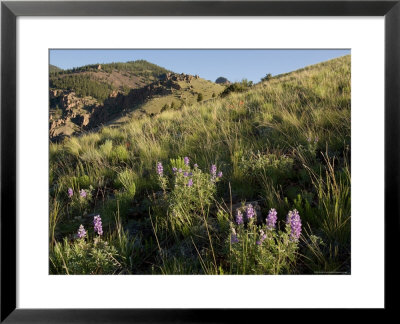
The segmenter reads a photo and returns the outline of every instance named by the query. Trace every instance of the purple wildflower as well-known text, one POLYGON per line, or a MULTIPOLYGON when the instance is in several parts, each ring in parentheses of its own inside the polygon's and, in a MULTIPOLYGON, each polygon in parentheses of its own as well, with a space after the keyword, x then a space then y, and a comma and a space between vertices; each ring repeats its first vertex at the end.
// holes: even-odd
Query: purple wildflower
POLYGON ((94 231, 98 233, 97 234, 101 236, 103 234, 102 223, 100 215, 96 215, 95 217, 94 215, 94 231))
POLYGON ((266 220, 267 226, 270 229, 274 229, 276 227, 277 217, 277 212, 273 207, 269 212, 266 220))
POLYGON ((161 162, 158 162, 157 165, 157 171, 158 175, 162 177, 163 175, 163 167, 161 162))
POLYGON ((248 220, 252 219, 255 215, 255 211, 252 205, 250 204, 248 204, 247 207, 246 211, 246 215, 248 220))
POLYGON ((222 171, 220 171, 217 176, 219 178, 221 178, 223 174, 222 171))
POLYGON ((188 187, 192 187, 193 183, 193 179, 190 178, 187 184, 188 187))
POLYGON ((295 208, 293 211, 289 211, 289 214, 288 214, 286 223, 291 226, 290 227, 291 233, 290 232, 291 240, 298 241, 299 238, 301 233, 302 227, 300 216, 297 210, 295 208))
POLYGON ((80 195, 82 198, 86 198, 87 194, 85 190, 83 189, 80 190, 80 195))
POLYGON ((239 210, 237 210, 236 221, 237 224, 239 225, 243 224, 243 215, 241 211, 239 210))
POLYGON ((217 168, 215 164, 213 164, 210 169, 210 173, 212 177, 212 179, 215 179, 216 178, 217 168))
POLYGON ((266 235, 263 230, 260 230, 260 239, 256 241, 257 246, 258 245, 261 245, 266 238, 266 235))
POLYGON ((85 238, 86 236, 86 230, 85 230, 83 225, 81 224, 78 230, 78 238, 85 238))
POLYGON ((184 157, 184 164, 187 166, 189 166, 189 160, 190 162, 189 157, 184 157))
POLYGON ((180 167, 178 171, 180 173, 182 173, 182 169, 180 167))
POLYGON ((68 188, 68 196, 71 198, 73 195, 73 189, 72 188, 68 188))
POLYGON ((173 167, 172 170, 174 173, 175 174, 177 170, 177 168, 175 167, 173 167))
POLYGON ((231 234, 231 243, 234 244, 239 242, 239 240, 236 234, 231 234))
POLYGON ((194 168, 198 168, 198 164, 194 164, 194 168))
POLYGON ((186 170, 183 174, 184 177, 187 177, 189 175, 187 171, 186 170))

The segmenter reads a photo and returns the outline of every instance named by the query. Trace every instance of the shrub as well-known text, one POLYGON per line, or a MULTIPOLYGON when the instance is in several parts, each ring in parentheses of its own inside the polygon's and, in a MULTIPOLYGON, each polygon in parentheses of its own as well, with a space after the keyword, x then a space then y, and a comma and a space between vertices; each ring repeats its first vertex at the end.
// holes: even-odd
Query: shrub
POLYGON ((119 145, 115 147, 115 149, 111 152, 111 156, 112 160, 120 162, 125 162, 127 161, 129 157, 129 153, 125 147, 126 146, 120 145, 119 145))
POLYGON ((135 173, 132 170, 126 169, 125 170, 119 173, 118 176, 118 180, 122 185, 128 197, 128 198, 132 199, 134 196, 136 192, 135 177, 136 177, 135 173))
POLYGON ((256 178, 262 181, 269 179, 276 183, 286 178, 290 177, 293 165, 293 159, 288 157, 284 155, 279 156, 275 154, 263 154, 260 152, 256 153, 258 154, 250 153, 242 156, 239 166, 243 174, 251 175, 256 178))
POLYGON ((236 82, 231 84, 221 93, 221 97, 224 97, 233 92, 244 92, 248 90, 252 86, 252 82, 245 79, 241 81, 243 82, 236 82))
POLYGON ((292 272, 296 260, 296 256, 301 228, 301 223, 296 210, 289 212, 288 218, 284 231, 276 230, 276 211, 271 209, 265 223, 256 226, 255 216, 249 217, 249 209, 246 213, 247 222, 245 222, 243 213, 239 210, 236 219, 236 223, 231 223, 231 234, 226 243, 227 249, 229 249, 230 261, 230 273, 235 274, 273 274, 288 273, 292 272))
POLYGON ((88 242, 83 239, 76 239, 71 245, 65 237, 63 243, 56 243, 53 250, 50 255, 50 272, 54 274, 116 274, 120 268, 120 264, 116 259, 118 256, 117 251, 114 246, 110 246, 107 242, 102 241, 98 239, 92 242, 88 242))
MULTIPOLYGON (((169 206, 165 216, 167 225, 176 234, 182 234, 185 236, 191 233, 192 229, 204 223, 208 209, 213 201, 216 190, 216 184, 222 176, 221 172, 217 173, 216 165, 212 165, 209 173, 205 173, 200 170, 196 164, 191 168, 188 157, 183 158, 184 164, 182 168, 172 167, 173 175, 169 180, 165 174, 161 163, 158 163, 157 170, 159 182, 164 193, 163 198, 165 206, 169 206)), ((182 159, 171 160, 175 165, 182 166, 182 159)))
POLYGON ((261 78, 261 81, 265 82, 263 81, 269 81, 272 77, 272 76, 269 72, 265 77, 261 78))

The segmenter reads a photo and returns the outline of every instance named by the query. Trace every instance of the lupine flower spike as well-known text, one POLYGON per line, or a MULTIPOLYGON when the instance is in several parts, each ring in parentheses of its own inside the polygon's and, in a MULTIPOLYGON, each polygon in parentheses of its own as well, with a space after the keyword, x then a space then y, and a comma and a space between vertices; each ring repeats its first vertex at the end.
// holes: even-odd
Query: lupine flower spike
POLYGON ((81 189, 80 192, 80 197, 85 198, 86 198, 87 194, 85 190, 83 189, 81 189))
POLYGON ((239 242, 239 240, 236 234, 231 234, 231 243, 234 244, 239 242))
POLYGON ((236 221, 237 224, 239 225, 243 224, 243 215, 241 211, 239 210, 237 210, 236 221))
POLYGON ((296 209, 292 211, 289 211, 289 213, 287 217, 287 224, 290 225, 290 231, 291 229, 290 237, 291 235, 291 240, 295 241, 299 241, 298 240, 301 234, 302 226, 300 216, 297 210, 296 209))
POLYGON ((253 206, 250 204, 247 205, 246 215, 248 220, 252 219, 255 215, 255 212, 253 206))
POLYGON ((277 220, 277 212, 273 207, 269 212, 266 221, 268 229, 275 229, 277 220))
POLYGON ((163 175, 163 167, 161 162, 158 162, 157 165, 157 171, 158 175, 162 177, 163 175))
POLYGON ((71 198, 73 195, 73 189, 72 188, 68 188, 68 196, 71 198))
POLYGON ((192 187, 193 185, 193 179, 190 178, 187 185, 188 187, 192 187))
POLYGON ((214 181, 216 177, 217 173, 217 169, 216 165, 213 164, 210 169, 210 173, 212 177, 212 181, 214 181))
POLYGON ((78 238, 85 238, 86 236, 86 230, 85 230, 83 225, 81 224, 78 230, 78 238))
POLYGON ((189 161, 190 163, 189 157, 184 157, 184 164, 187 166, 189 166, 189 161))
POLYGON ((95 217, 94 215, 94 230, 97 234, 101 236, 103 234, 102 223, 100 215, 96 215, 95 217))
POLYGON ((256 242, 257 245, 261 245, 266 238, 266 235, 263 230, 260 230, 260 239, 257 241, 256 242))

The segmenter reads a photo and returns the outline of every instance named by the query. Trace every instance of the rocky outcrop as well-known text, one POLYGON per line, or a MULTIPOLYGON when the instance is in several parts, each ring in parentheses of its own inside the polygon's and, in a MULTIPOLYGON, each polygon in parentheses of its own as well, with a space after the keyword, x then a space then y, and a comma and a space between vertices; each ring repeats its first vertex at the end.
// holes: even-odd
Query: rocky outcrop
POLYGON ((197 76, 188 75, 183 73, 179 74, 173 73, 167 73, 160 76, 160 81, 173 81, 178 82, 183 81, 189 83, 193 80, 193 78, 197 79, 200 77, 196 75, 197 76))
MULTIPOLYGON (((183 74, 167 73, 160 76, 158 80, 141 88, 131 89, 129 93, 122 93, 115 89, 101 105, 97 100, 90 97, 77 97, 76 92, 56 89, 50 89, 50 109, 49 132, 50 138, 59 138, 63 133, 63 129, 68 129, 68 132, 72 132, 88 130, 95 128, 134 109, 155 97, 169 95, 178 90, 182 90, 182 82, 190 83, 200 77, 183 74), (60 108, 62 112, 60 117, 60 108)), ((188 88, 194 88, 190 84, 188 88)))

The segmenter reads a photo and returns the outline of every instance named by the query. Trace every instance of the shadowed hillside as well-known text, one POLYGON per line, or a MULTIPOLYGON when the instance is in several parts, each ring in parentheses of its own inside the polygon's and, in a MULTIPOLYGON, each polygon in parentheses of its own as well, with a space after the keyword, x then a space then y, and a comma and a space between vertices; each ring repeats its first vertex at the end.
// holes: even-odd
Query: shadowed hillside
POLYGON ((223 91, 224 87, 194 76, 172 73, 163 68, 145 61, 136 61, 127 63, 97 64, 50 74, 50 116, 49 131, 50 139, 55 140, 95 128, 101 125, 119 124, 134 118, 140 118, 142 114, 154 115, 163 110, 180 108, 182 105, 195 103, 198 99, 207 100, 223 91))

